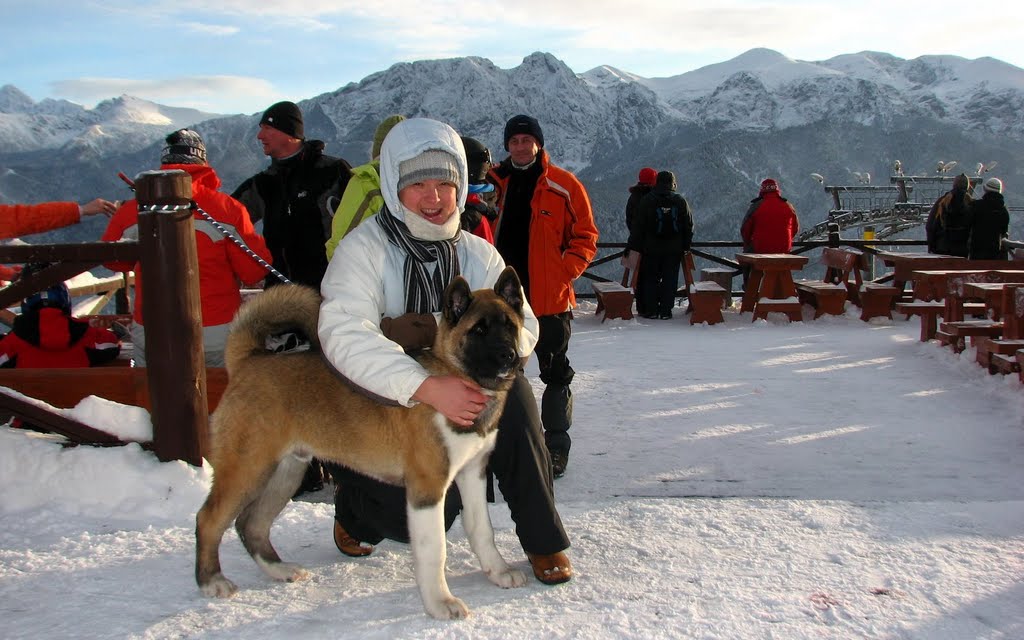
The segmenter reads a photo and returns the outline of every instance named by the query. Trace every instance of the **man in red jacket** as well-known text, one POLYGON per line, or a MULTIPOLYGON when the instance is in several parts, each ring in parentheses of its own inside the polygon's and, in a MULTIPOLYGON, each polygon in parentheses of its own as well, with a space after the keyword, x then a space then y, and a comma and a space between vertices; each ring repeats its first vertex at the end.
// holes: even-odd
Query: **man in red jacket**
POLYGON ((489 171, 488 180, 495 185, 498 216, 495 226, 495 246, 507 264, 515 268, 530 303, 540 323, 539 340, 534 350, 545 387, 541 403, 541 415, 554 476, 560 477, 565 473, 571 441, 568 432, 572 422, 572 398, 569 386, 575 374, 567 357, 570 335, 571 308, 576 304, 572 282, 584 272, 595 255, 598 235, 587 191, 573 174, 551 163, 544 147, 544 136, 538 121, 528 115, 516 115, 507 122, 504 131, 504 145, 510 156, 489 171))
MULTIPOLYGON (((232 240, 227 238, 197 211, 194 215, 205 359, 207 366, 224 367, 223 351, 229 325, 241 303, 240 282, 250 286, 258 284, 269 272, 232 240)), ((205 144, 198 133, 187 128, 168 134, 161 160, 161 170, 185 170, 192 178, 193 201, 262 259, 270 264, 271 256, 262 237, 256 233, 245 206, 233 198, 218 191, 221 181, 213 169, 207 165, 205 144)), ((144 320, 142 313, 143 292, 137 264, 109 263, 107 267, 115 271, 135 271, 137 275, 131 336, 136 348, 133 357, 137 366, 145 366, 146 358, 144 320)), ((101 240, 114 242, 124 238, 138 239, 138 207, 135 199, 124 203, 112 217, 101 240)))
MULTIPOLYGON (((799 230, 799 222, 795 208, 781 194, 777 181, 768 177, 761 183, 758 197, 752 200, 741 225, 741 234, 744 252, 753 253, 791 253, 793 239, 799 230)), ((743 269, 744 286, 748 276, 748 269, 743 269)))

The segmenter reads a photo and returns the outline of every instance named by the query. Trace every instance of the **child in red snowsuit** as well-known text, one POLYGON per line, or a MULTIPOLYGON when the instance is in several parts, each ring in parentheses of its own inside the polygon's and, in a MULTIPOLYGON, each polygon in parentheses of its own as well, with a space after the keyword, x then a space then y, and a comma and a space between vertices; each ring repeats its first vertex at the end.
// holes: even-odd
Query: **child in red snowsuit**
POLYGON ((12 331, 0 340, 0 368, 70 368, 95 366, 112 360, 119 355, 121 346, 118 337, 110 330, 93 327, 86 321, 73 318, 71 314, 71 299, 66 285, 60 283, 26 298, 21 304, 21 313, 14 321, 12 331))

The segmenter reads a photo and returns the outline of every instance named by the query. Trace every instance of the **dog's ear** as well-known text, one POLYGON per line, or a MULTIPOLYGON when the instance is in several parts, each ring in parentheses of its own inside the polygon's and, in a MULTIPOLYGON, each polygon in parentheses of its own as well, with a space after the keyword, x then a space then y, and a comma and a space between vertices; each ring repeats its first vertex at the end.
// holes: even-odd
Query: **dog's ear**
POLYGON ((495 292, 511 306, 521 318, 523 316, 523 292, 520 280, 514 268, 508 265, 502 272, 497 280, 494 288, 495 292))
POLYGON ((464 277, 460 275, 455 277, 445 290, 443 304, 442 313, 445 320, 449 325, 455 325, 468 309, 472 300, 472 293, 468 283, 464 277))

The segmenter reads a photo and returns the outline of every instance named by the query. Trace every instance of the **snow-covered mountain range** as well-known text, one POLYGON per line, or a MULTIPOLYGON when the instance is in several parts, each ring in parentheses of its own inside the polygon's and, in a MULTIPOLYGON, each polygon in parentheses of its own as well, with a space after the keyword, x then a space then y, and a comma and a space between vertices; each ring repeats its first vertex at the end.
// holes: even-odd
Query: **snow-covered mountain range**
MULTIPOLYGON (((695 213, 698 239, 738 240, 738 223, 761 178, 776 177, 808 227, 824 218, 832 202, 809 173, 823 174, 829 184, 854 184, 853 171, 876 175, 875 184, 887 184, 893 160, 900 159, 907 173, 934 174, 936 161, 956 159, 965 168, 998 161, 997 175, 1005 180, 1009 202, 1019 204, 1024 166, 1024 70, 991 58, 968 59, 940 55, 904 60, 885 53, 863 52, 816 62, 792 60, 775 51, 756 48, 733 59, 669 78, 644 78, 606 65, 578 74, 549 53, 531 53, 517 68, 501 69, 488 60, 474 57, 401 63, 330 93, 298 101, 305 114, 307 136, 325 140, 329 153, 343 156, 354 165, 367 161, 373 130, 381 119, 393 113, 436 118, 489 145, 495 158, 503 157, 502 132, 505 121, 517 112, 531 114, 540 120, 553 161, 577 172, 590 192, 604 241, 625 240, 622 212, 630 187, 642 166, 673 170, 695 213)), ((226 192, 267 163, 254 140, 259 114, 222 116, 162 106, 123 95, 88 110, 63 100, 34 102, 11 85, 0 88, 0 201, 129 197, 116 175, 119 170, 130 175, 157 166, 163 134, 193 124, 206 138, 211 164, 220 172, 226 192)), ((86 233, 81 227, 67 233, 86 233)))

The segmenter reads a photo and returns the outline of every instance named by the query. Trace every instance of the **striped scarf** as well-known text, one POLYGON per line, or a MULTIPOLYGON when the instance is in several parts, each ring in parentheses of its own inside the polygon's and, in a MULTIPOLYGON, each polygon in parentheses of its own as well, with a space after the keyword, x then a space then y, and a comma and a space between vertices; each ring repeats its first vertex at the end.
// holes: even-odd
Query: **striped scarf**
POLYGON ((403 276, 406 288, 406 313, 431 313, 441 309, 442 295, 444 290, 454 277, 460 273, 460 268, 456 246, 461 237, 461 230, 457 230, 456 234, 450 239, 438 241, 425 241, 411 235, 405 223, 397 219, 386 206, 375 217, 391 243, 403 250, 406 254, 403 276), (432 275, 428 270, 429 263, 437 262, 437 268, 432 270, 432 275))

